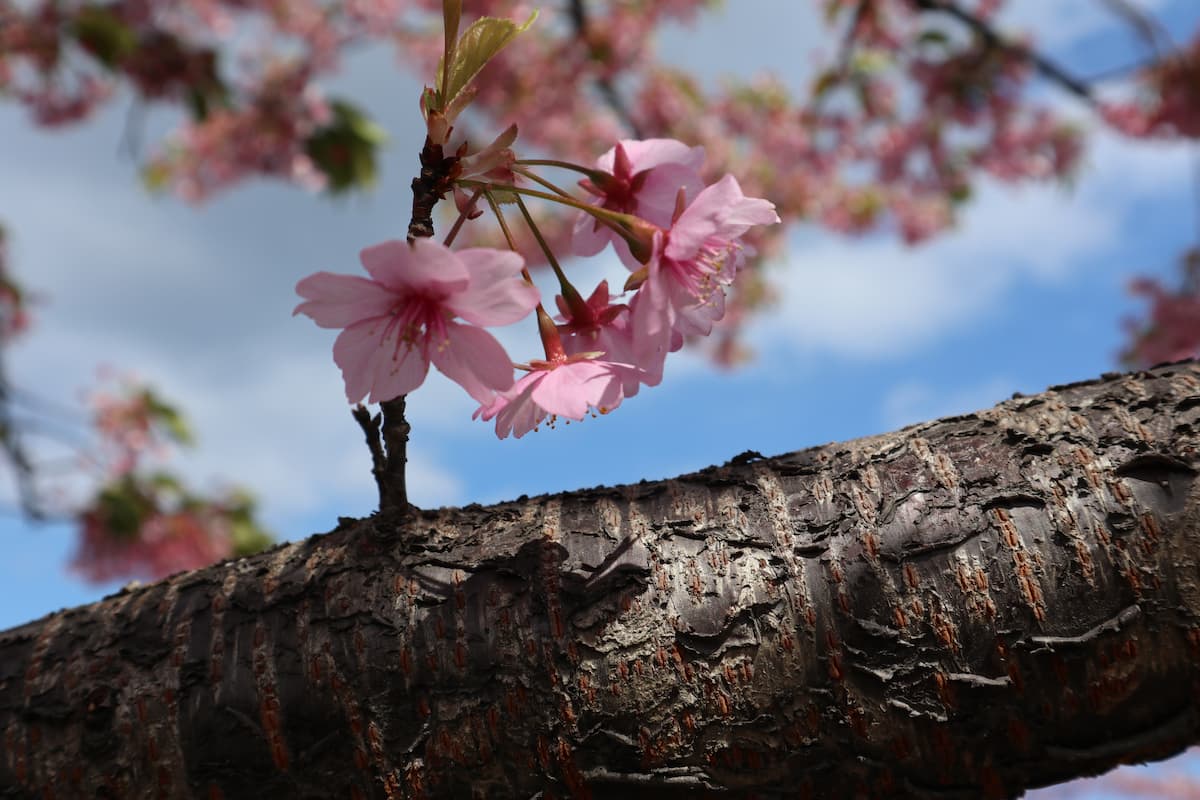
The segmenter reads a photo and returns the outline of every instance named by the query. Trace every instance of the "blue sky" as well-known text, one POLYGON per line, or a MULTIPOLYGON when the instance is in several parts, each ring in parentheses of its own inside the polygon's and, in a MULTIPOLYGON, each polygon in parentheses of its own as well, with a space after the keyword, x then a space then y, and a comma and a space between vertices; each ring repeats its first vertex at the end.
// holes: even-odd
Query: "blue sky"
MULTIPOLYGON (((411 494, 421 507, 495 501, 519 495, 665 477, 719 463, 748 448, 769 454, 880 432, 923 419, 989 406, 1016 391, 1028 393, 1114 369, 1122 338, 1119 320, 1137 309, 1124 287, 1134 274, 1174 275, 1176 257, 1196 240, 1195 153, 1183 146, 1131 143, 1097 131, 1075 185, 1009 187, 983 182, 956 230, 914 250, 882 235, 850 240, 806 225, 793 228, 787 253, 769 267, 781 291, 779 306, 756 319, 749 332, 758 360, 730 373, 687 355, 670 362, 662 387, 644 391, 609 416, 501 442, 487 425, 471 421, 472 400, 436 376, 412 397, 411 494)), ((375 506, 368 457, 347 407, 330 351, 333 335, 292 314, 295 281, 317 270, 354 271, 361 247, 403 235, 421 130, 416 110, 419 82, 395 69, 391 53, 373 50, 354 55, 333 87, 360 100, 392 133, 377 191, 337 202, 278 185, 255 182, 198 209, 140 190, 134 162, 119 153, 128 107, 120 102, 87 125, 53 133, 35 130, 12 104, 0 108, 0 217, 13 235, 11 256, 19 278, 44 297, 33 333, 13 348, 9 368, 15 383, 84 417, 81 395, 102 364, 137 373, 185 407, 201 443, 176 461, 199 486, 241 483, 258 493, 266 523, 285 540, 331 529, 339 515, 366 516, 375 506)), ((779 71, 800 87, 810 72, 809 52, 833 41, 805 3, 736 0, 737 12, 703 20, 697 30, 670 29, 662 41, 664 53, 713 80, 723 72, 779 71)), ((0 629, 69 605, 90 602, 112 588, 82 584, 64 571, 74 531, 63 525, 30 526, 12 513, 0 519, 9 550, 0 564, 0 629)), ((1011 30, 1030 30, 1059 61, 1085 76, 1137 60, 1141 52, 1095 0, 1017 0, 1003 22, 1011 30)), ((1137 3, 1154 11, 1181 42, 1196 29, 1200 7, 1191 0, 1137 3)), ((143 137, 150 146, 169 118, 152 114, 143 137)), ((1088 116, 1068 98, 1048 90, 1047 96, 1087 123, 1088 116)), ((505 338, 513 353, 531 352, 529 338, 505 338)), ((622 275, 612 259, 587 268, 622 275)))

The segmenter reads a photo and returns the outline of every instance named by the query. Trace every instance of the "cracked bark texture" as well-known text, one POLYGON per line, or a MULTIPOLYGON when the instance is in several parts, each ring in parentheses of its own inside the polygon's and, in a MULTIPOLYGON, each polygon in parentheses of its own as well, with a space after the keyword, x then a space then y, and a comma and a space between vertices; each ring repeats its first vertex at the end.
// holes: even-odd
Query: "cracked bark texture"
POLYGON ((135 589, 0 633, 0 798, 139 798, 1005 797, 1130 761, 1167 757, 1200 739, 1200 492, 1196 480, 1200 431, 1200 364, 1186 363, 1059 388, 980 412, 766 459, 748 453, 720 467, 667 480, 420 513, 399 523, 387 515, 344 523, 331 533, 135 589))

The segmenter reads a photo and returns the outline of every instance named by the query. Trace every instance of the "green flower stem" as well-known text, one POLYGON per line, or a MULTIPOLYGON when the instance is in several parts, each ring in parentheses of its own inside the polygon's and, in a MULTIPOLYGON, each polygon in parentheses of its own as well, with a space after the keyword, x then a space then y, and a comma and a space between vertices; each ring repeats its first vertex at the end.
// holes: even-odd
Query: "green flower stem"
POLYGON ((596 180, 605 174, 603 171, 568 162, 552 159, 517 159, 514 164, 520 166, 543 166, 559 168, 578 172, 587 176, 592 180, 596 180))
MULTIPOLYGON (((485 191, 484 195, 488 202, 495 216, 507 242, 510 248, 514 252, 519 252, 514 238, 498 203, 490 192, 485 191)), ((529 285, 534 285, 531 277, 527 269, 522 267, 522 275, 529 285)))
POLYGON ((459 186, 509 192, 519 195, 534 197, 563 205, 585 212, 604 223, 629 241, 632 235, 624 226, 632 228, 638 224, 639 218, 633 215, 621 213, 579 201, 575 199, 533 189, 511 185, 466 179, 458 181, 459 186))
POLYGON ((570 283, 528 209, 521 197, 517 195, 516 202, 525 220, 556 276, 565 294, 574 288, 570 283))
POLYGON ((524 168, 515 165, 511 170, 515 173, 523 176, 549 189, 555 193, 563 197, 571 197, 570 193, 564 190, 533 172, 524 168))

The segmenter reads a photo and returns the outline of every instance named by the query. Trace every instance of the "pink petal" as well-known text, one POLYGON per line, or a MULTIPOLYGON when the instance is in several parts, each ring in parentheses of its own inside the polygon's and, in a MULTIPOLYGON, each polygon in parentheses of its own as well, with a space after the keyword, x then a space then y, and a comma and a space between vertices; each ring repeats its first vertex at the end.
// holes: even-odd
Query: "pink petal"
POLYGON ((618 405, 620 382, 610 368, 597 362, 582 361, 560 365, 549 372, 532 390, 532 399, 549 413, 581 421, 590 407, 606 406, 604 400, 611 402, 615 391, 618 405))
POLYGON ((675 308, 675 320, 672 327, 673 331, 685 336, 710 335, 714 322, 723 318, 725 311, 725 295, 723 289, 717 286, 704 302, 699 302, 687 292, 678 290, 673 292, 672 303, 675 308))
POLYGON ((352 403, 360 402, 365 395, 371 394, 368 403, 389 400, 413 390, 422 383, 428 368, 428 363, 419 351, 404 347, 396 354, 395 330, 385 338, 386 320, 381 318, 358 323, 347 328, 338 336, 333 349, 334 359, 342 371, 348 400, 352 403))
POLYGON ((333 350, 334 360, 342 371, 348 402, 355 403, 361 401, 370 391, 374 381, 374 361, 378 356, 382 331, 385 321, 376 320, 359 323, 345 329, 336 339, 333 350))
POLYGON ((448 294, 465 289, 470 278, 467 270, 450 249, 431 239, 417 239, 410 245, 407 241, 390 240, 363 250, 360 254, 362 264, 375 280, 390 288, 401 290, 417 289, 448 294))
POLYGON ((772 203, 762 199, 745 197, 736 179, 731 175, 726 175, 720 181, 705 188, 685 210, 670 231, 669 240, 665 251, 668 256, 676 260, 688 260, 712 237, 731 240, 741 236, 753 225, 778 223, 779 218, 772 203))
POLYGON ((396 295, 377 282, 362 277, 321 272, 302 279, 296 286, 296 292, 307 300, 295 308, 293 314, 302 313, 310 316, 317 325, 326 328, 343 328, 371 318, 386 315, 397 299, 396 295))
POLYGON ((542 380, 546 373, 541 370, 524 375, 509 391, 499 395, 489 404, 480 407, 473 416, 487 421, 496 418, 496 435, 502 439, 513 433, 518 439, 534 428, 547 415, 530 397, 533 388, 542 380))
MULTIPOLYGON (((671 332, 674 321, 674 311, 669 300, 661 271, 652 270, 651 275, 638 291, 631 303, 630 331, 633 345, 634 364, 652 376, 661 377, 663 364, 671 342, 671 332)), ((649 385, 654 385, 658 382, 644 381, 649 385)))
POLYGON ((382 361, 384 368, 378 372, 368 403, 378 403, 393 399, 410 393, 421 386, 428 372, 429 361, 420 348, 402 345, 397 353, 390 342, 385 342, 386 352, 395 354, 382 361))
POLYGON ((504 438, 511 433, 516 438, 521 438, 527 433, 533 430, 548 415, 526 395, 520 397, 506 408, 497 418, 496 429, 498 438, 504 438))
POLYGON ((487 331, 473 326, 450 323, 446 327, 447 340, 444 346, 434 348, 431 355, 434 365, 449 378, 457 383, 482 405, 492 401, 496 391, 506 391, 513 386, 513 368, 511 360, 498 341, 487 331))
MULTIPOLYGON (((649 139, 647 140, 622 140, 621 144, 627 155, 635 173, 669 163, 680 164, 696 171, 700 170, 704 160, 704 147, 690 147, 682 142, 672 139, 649 139)), ((596 163, 598 169, 611 172, 615 162, 615 147, 599 157, 596 163)))
POLYGON ((721 216, 730 205, 743 197, 740 187, 731 175, 727 175, 722 180, 703 189, 681 215, 670 230, 667 244, 664 252, 670 258, 681 261, 690 259, 696 254, 708 239, 717 233, 721 216))
POLYGON ((722 221, 724 234, 731 237, 739 236, 751 227, 757 225, 777 224, 781 221, 774 204, 767 200, 759 198, 744 198, 731 208, 722 221), (729 229, 737 229, 735 234, 729 229))
POLYGON ((609 241, 616 236, 611 229, 597 220, 591 215, 581 211, 575 221, 571 243, 571 252, 575 255, 586 257, 594 256, 602 251, 609 241))
POLYGON ((649 172, 637 195, 637 215, 662 228, 668 228, 672 224, 677 197, 680 189, 685 190, 685 198, 695 198, 705 187, 699 175, 695 170, 683 165, 669 163, 658 167, 649 172))
POLYGON ((494 326, 511 324, 527 316, 541 299, 537 288, 528 284, 520 274, 524 264, 522 257, 516 253, 488 248, 470 248, 456 252, 457 258, 469 274, 469 285, 446 298, 445 307, 464 319, 476 325, 494 326))

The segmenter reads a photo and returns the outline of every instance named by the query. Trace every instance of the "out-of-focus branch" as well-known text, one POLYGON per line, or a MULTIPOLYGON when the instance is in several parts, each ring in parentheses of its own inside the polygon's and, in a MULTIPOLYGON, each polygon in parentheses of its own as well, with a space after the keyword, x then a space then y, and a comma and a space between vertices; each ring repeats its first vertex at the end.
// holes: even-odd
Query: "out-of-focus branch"
MULTIPOLYGON (((46 513, 38 496, 35 470, 25 450, 18 431, 18 425, 12 414, 12 400, 2 360, 0 360, 0 445, 13 468, 20 506, 24 514, 35 521, 45 519, 46 513)), ((0 348, 4 347, 4 342, 0 340, 0 348)))
POLYGON ((837 62, 837 71, 839 76, 844 76, 848 73, 850 64, 854 53, 856 39, 865 13, 872 0, 859 0, 848 26, 844 34, 837 62))
POLYGON ((1024 45, 1007 39, 998 32, 984 19, 960 7, 949 0, 911 0, 914 6, 920 10, 946 14, 962 22, 980 38, 986 46, 1013 54, 1027 61, 1043 76, 1090 104, 1095 104, 1095 99, 1089 85, 1072 75, 1044 56, 1024 45))
POLYGON ((0 224, 0 279, 3 283, 4 303, 0 319, 0 447, 13 467, 20 505, 23 512, 31 519, 40 520, 46 516, 36 490, 35 470, 24 448, 19 432, 19 425, 13 414, 11 393, 3 358, 4 349, 10 337, 22 328, 20 290, 8 277, 7 252, 7 234, 5 228, 0 224))
POLYGON ((1125 21, 1147 44, 1156 54, 1160 58, 1169 54, 1176 49, 1169 32, 1159 21, 1135 6, 1127 0, 1101 0, 1102 4, 1109 8, 1112 13, 1125 21))
MULTIPOLYGON (((612 80, 606 76, 600 75, 595 78, 595 83, 605 103, 629 130, 634 139, 644 138, 644 134, 629 110, 612 80)), ((569 0, 568 12, 574 28, 576 38, 591 51, 592 46, 590 41, 588 16, 585 0, 569 0)))

